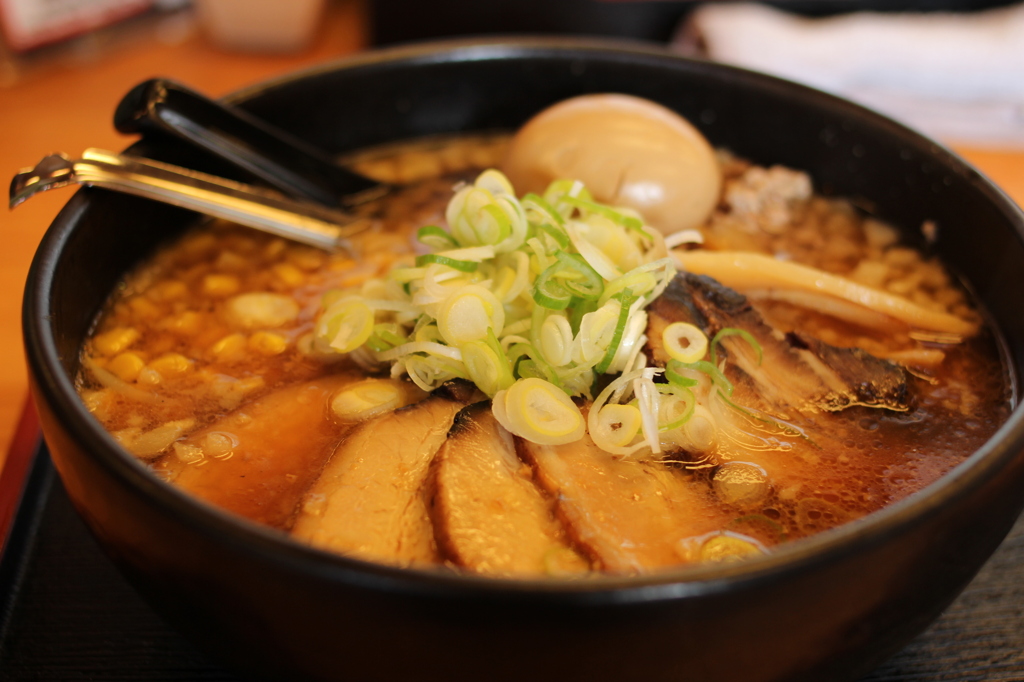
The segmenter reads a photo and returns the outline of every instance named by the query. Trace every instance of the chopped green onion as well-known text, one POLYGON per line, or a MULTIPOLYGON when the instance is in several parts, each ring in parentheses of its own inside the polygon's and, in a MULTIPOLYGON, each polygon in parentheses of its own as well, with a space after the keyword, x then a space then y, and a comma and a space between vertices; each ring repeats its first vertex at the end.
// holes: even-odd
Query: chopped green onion
POLYGON ((398 325, 391 323, 375 324, 373 332, 365 344, 376 352, 382 352, 403 344, 409 342, 408 338, 403 336, 396 332, 398 325))
POLYGON ((710 344, 710 361, 717 366, 717 348, 720 342, 725 338, 731 336, 739 336, 750 345, 757 355, 759 366, 763 360, 763 349, 757 340, 748 332, 743 329, 728 327, 722 329, 715 334, 710 344))
POLYGON ((493 204, 487 204, 483 208, 494 220, 497 227, 497 233, 494 237, 480 236, 480 244, 499 244, 511 235, 512 231, 512 223, 507 213, 500 206, 493 204))
POLYGON ((528 378, 533 377, 545 379, 561 389, 562 383, 553 367, 546 362, 534 346, 526 343, 518 343, 511 346, 508 351, 508 358, 515 377, 520 378, 528 378))
MULTIPOLYGON (((543 276, 536 282, 533 294, 533 299, 538 306, 552 310, 564 310, 569 306, 572 296, 568 290, 560 283, 550 276, 546 277, 543 276)), ((547 273, 556 266, 554 265, 544 272, 547 273)))
POLYGON ((604 287, 602 278, 581 256, 563 251, 559 251, 556 255, 558 259, 556 265, 561 268, 553 275, 563 280, 563 285, 574 297, 584 300, 599 300, 604 287))
POLYGON ((635 217, 626 215, 609 207, 594 202, 594 201, 582 198, 567 196, 562 196, 560 201, 576 208, 603 216, 611 220, 615 223, 627 229, 638 231, 646 234, 644 228, 643 221, 635 217))
POLYGON ((590 300, 574 299, 570 301, 571 313, 569 317, 570 326, 574 336, 580 332, 582 318, 587 314, 596 310, 599 306, 597 302, 590 300))
MULTIPOLYGON (((690 430, 715 428, 707 406, 698 401, 709 398, 693 370, 708 375, 720 398, 731 405, 732 386, 717 365, 715 350, 725 336, 740 335, 762 355, 748 334, 726 329, 714 339, 710 362, 704 360, 697 336, 686 345, 676 327, 666 345, 692 346, 690 354, 675 352, 664 371, 667 383, 654 382, 661 369, 642 366, 647 314, 643 309, 670 283, 676 268, 658 240, 650 237, 636 213, 599 204, 580 181, 557 180, 541 196, 530 194, 518 200, 510 183, 499 171, 490 170, 456 192, 445 211, 446 225, 427 225, 416 236, 430 251, 396 267, 384 278, 370 279, 356 289, 326 294, 315 338, 316 347, 349 353, 364 344, 368 352, 356 361, 392 362, 392 377, 405 375, 426 392, 455 377, 468 378, 492 399, 492 413, 507 428, 537 442, 568 442, 583 435, 583 417, 571 398, 597 395, 588 417, 594 442, 607 452, 624 456, 645 449, 657 455, 661 450, 659 431, 673 431, 668 439, 697 443, 690 430), (611 372, 624 372, 609 382, 600 376, 611 372), (627 232, 636 230, 650 238, 641 239, 627 232)), ((749 418, 758 418, 756 411, 743 411, 749 418)))
POLYGON ((680 369, 692 369, 703 373, 710 377, 713 383, 718 387, 725 398, 730 398, 734 390, 733 386, 718 367, 710 362, 704 360, 690 363, 686 363, 675 360, 670 360, 668 364, 668 370, 678 375, 680 369))
POLYGON ((605 353, 602 359, 594 369, 599 374, 604 374, 614 359, 622 340, 623 333, 625 329, 629 316, 631 306, 639 297, 633 295, 629 289, 625 289, 614 297, 614 298, 620 302, 620 310, 618 320, 614 331, 612 340, 605 353))
POLYGON ((539 341, 539 349, 547 362, 554 366, 567 366, 571 360, 571 349, 574 337, 568 320, 564 314, 552 313, 545 318, 538 335, 539 341))
POLYGON ((348 298, 337 301, 325 311, 317 325, 315 335, 330 348, 340 353, 349 353, 365 343, 373 332, 374 326, 374 311, 360 299, 348 298))
POLYGON ((677 371, 678 367, 673 367, 673 363, 671 361, 665 369, 665 376, 669 383, 685 388, 690 388, 699 385, 700 382, 693 378, 684 376, 677 371))
POLYGON ((595 439, 607 442, 618 448, 626 447, 631 443, 641 428, 642 418, 640 410, 635 405, 610 403, 600 408, 597 420, 597 429, 599 433, 594 434, 595 439))
POLYGON ((380 324, 375 326, 374 334, 393 346, 401 345, 408 342, 408 338, 396 333, 395 329, 398 325, 392 325, 380 324))
POLYGON ((578 223, 571 221, 566 223, 566 229, 573 246, 582 258, 601 276, 606 280, 612 281, 618 278, 623 274, 613 260, 596 245, 587 239, 578 227, 578 223))
POLYGON ((424 254, 416 257, 415 263, 417 267, 423 267, 430 264, 435 263, 447 266, 459 271, 468 273, 475 272, 480 264, 470 261, 460 260, 437 254, 424 254))
POLYGON ((449 345, 456 346, 486 337, 489 329, 503 330, 505 314, 502 304, 491 291, 479 285, 469 285, 460 288, 445 299, 437 313, 437 325, 442 337, 449 345))
POLYGON ((557 251, 556 261, 543 271, 536 281, 534 292, 534 299, 537 304, 553 310, 563 310, 568 307, 573 297, 584 300, 597 300, 603 290, 603 279, 580 255, 557 251))
MULTIPOLYGON (((684 322, 676 322, 666 326, 662 333, 662 338, 664 349, 672 359, 682 362, 694 362, 702 359, 706 354, 708 347, 708 340, 705 334, 699 328, 692 324, 684 322), (687 343, 684 347, 682 343, 684 339, 687 343)), ((712 364, 716 364, 712 358, 712 364)))
MULTIPOLYGON (((587 188, 577 181, 566 179, 552 181, 544 193, 543 198, 549 205, 557 207, 566 197, 572 198, 576 197, 586 200, 591 200, 592 196, 587 188)), ((568 212, 571 212, 572 208, 570 206, 568 212)))
POLYGON ((499 343, 492 329, 488 328, 488 336, 484 339, 468 342, 459 347, 469 376, 477 387, 489 397, 493 397, 498 391, 508 389, 515 381, 511 371, 509 360, 499 343))
POLYGON ((382 352, 388 350, 393 347, 393 346, 377 336, 376 334, 371 334, 371 335, 364 344, 375 352, 382 352))
POLYGON ((523 198, 522 203, 526 206, 537 209, 551 218, 556 224, 560 226, 564 224, 564 219, 560 213, 546 200, 542 197, 534 193, 527 193, 523 198))
POLYGON ((663 400, 659 414, 659 431, 667 431, 677 429, 684 425, 693 416, 697 402, 696 396, 690 388, 679 386, 672 383, 668 384, 654 384, 662 395, 673 396, 677 400, 669 401, 667 406, 663 400), (686 406, 685 410, 681 414, 666 422, 661 420, 664 408, 677 406, 679 402, 683 402, 686 406))
POLYGON ((571 243, 568 236, 563 229, 552 225, 548 223, 543 223, 538 226, 538 229, 551 237, 553 241, 557 244, 558 248, 564 250, 569 248, 571 243))
POLYGON ((451 248, 457 248, 459 245, 453 236, 441 227, 434 225, 431 225, 420 228, 417 232, 417 240, 429 247, 436 250, 443 250, 451 248))
POLYGON ((510 432, 537 443, 554 445, 573 442, 580 439, 585 432, 586 423, 579 408, 572 401, 570 397, 549 382, 536 378, 527 378, 515 382, 510 388, 495 395, 493 402, 495 418, 510 432))

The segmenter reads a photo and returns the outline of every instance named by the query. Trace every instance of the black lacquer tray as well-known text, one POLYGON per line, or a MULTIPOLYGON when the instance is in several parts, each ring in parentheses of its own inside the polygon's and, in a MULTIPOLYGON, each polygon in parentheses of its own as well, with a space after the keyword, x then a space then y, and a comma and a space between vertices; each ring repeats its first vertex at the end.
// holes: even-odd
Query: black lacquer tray
MULTIPOLYGON (((199 652, 188 640, 157 616, 108 561, 72 508, 55 473, 44 444, 39 439, 0 565, 0 679, 7 681, 179 681, 228 682, 241 680, 199 652)), ((1024 681, 1024 518, 961 596, 925 633, 862 682, 1024 681)))

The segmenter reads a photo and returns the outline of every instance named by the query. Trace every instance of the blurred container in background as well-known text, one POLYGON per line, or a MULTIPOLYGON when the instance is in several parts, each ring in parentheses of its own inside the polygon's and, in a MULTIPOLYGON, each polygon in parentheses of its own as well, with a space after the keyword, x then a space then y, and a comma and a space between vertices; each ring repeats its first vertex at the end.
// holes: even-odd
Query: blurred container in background
POLYGON ((324 0, 195 0, 199 23, 205 34, 217 45, 225 49, 254 52, 295 52, 307 47, 315 34, 324 9, 324 0))

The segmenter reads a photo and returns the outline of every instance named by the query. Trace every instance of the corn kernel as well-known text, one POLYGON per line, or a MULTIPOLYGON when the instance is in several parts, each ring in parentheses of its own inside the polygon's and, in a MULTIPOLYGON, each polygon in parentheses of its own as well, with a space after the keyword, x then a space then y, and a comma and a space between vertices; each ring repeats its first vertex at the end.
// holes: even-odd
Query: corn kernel
POLYGON ((263 377, 259 376, 252 376, 239 380, 238 385, 239 390, 244 394, 248 394, 254 391, 261 389, 265 386, 265 381, 263 377))
POLYGON ((217 247, 217 239, 213 234, 205 232, 191 234, 183 240, 181 247, 184 253, 192 255, 198 255, 217 247))
POLYGON ((112 416, 111 411, 115 404, 114 390, 105 388, 100 390, 84 391, 81 395, 87 409, 98 419, 105 422, 110 420, 112 416))
POLYGON ((299 316, 300 307, 297 301, 290 296, 268 292, 252 292, 233 297, 227 301, 224 310, 224 318, 232 327, 249 330, 280 327, 293 321, 299 316))
POLYGON ((196 311, 187 310, 183 312, 165 319, 160 325, 160 327, 169 331, 185 336, 193 336, 199 333, 202 327, 202 316, 196 311))
POLYGON ((107 364, 106 369, 125 382, 134 382, 145 365, 145 361, 139 354, 129 351, 121 353, 115 357, 107 364))
POLYGON ((176 458, 185 464, 196 464, 204 459, 204 454, 202 449, 194 445, 185 443, 178 442, 173 444, 173 451, 176 458))
POLYGON ((371 254, 365 258, 364 262, 368 262, 377 265, 379 270, 384 270, 390 268, 395 259, 395 255, 393 253, 381 252, 371 254))
POLYGON ((136 380, 136 383, 147 386, 157 386, 161 384, 164 379, 158 371, 150 367, 145 367, 140 372, 136 380))
POLYGON ((288 340, 283 336, 276 333, 264 331, 259 331, 252 334, 248 340, 247 344, 249 349, 260 354, 268 356, 278 355, 286 350, 288 346, 288 340))
POLYGON ((227 242, 229 248, 242 254, 250 254, 257 249, 259 245, 249 232, 243 231, 232 234, 227 242))
POLYGON ((188 294, 188 288, 186 284, 179 280, 166 280, 157 283, 146 292, 149 297, 156 301, 170 301, 182 299, 188 294))
POLYGON ((228 459, 233 453, 234 448, 238 446, 238 438, 229 432, 215 431, 207 434, 202 441, 202 449, 204 453, 216 459, 228 459))
POLYGON ((93 348, 98 354, 110 357, 116 355, 129 347, 139 339, 141 335, 139 331, 133 328, 119 327, 98 335, 93 340, 93 348))
POLYGON ((141 296, 137 296, 129 299, 128 304, 133 316, 138 319, 145 320, 158 320, 163 314, 162 309, 147 298, 141 296))
POLYGON ((282 239, 275 239, 267 243, 267 244, 264 248, 264 257, 269 260, 273 260, 280 256, 285 250, 287 246, 286 242, 282 239))
POLYGON ((219 361, 231 361, 242 357, 245 351, 247 341, 245 336, 239 333, 233 333, 222 338, 211 346, 211 351, 219 361))
POLYGON ((347 271, 356 265, 356 261, 350 258, 345 257, 341 258, 332 258, 328 266, 328 269, 335 272, 342 271, 347 271))
POLYGON ((167 353, 151 361, 148 366, 159 373, 163 377, 167 378, 180 376, 188 372, 193 367, 193 361, 178 353, 167 353))
POLYGON ((237 293, 241 286, 239 279, 233 275, 213 274, 208 274, 203 279, 202 288, 204 293, 211 296, 224 297, 237 293))
POLYGON ((290 263, 279 263, 273 266, 272 271, 277 279, 286 286, 291 287, 296 287, 301 285, 305 279, 303 272, 297 267, 290 263))
POLYGON ((339 283, 341 287, 348 288, 361 285, 369 279, 375 276, 377 272, 377 268, 373 265, 365 264, 352 269, 347 275, 343 277, 339 283))
POLYGON ((325 258, 324 252, 312 248, 296 246, 289 248, 286 254, 286 258, 289 263, 302 270, 307 271, 312 271, 317 270, 323 266, 325 258))
POLYGON ((222 271, 235 272, 243 270, 247 268, 249 261, 243 256, 231 250, 224 250, 218 256, 214 264, 215 269, 222 271))

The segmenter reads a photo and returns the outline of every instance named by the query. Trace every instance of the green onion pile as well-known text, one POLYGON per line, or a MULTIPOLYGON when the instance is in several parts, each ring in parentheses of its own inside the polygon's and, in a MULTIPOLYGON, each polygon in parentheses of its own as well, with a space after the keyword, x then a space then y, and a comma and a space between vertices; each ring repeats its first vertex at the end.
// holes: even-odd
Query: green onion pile
MULTIPOLYGON (((371 369, 390 363, 393 378, 405 375, 427 392, 454 378, 468 379, 492 399, 494 417, 512 433, 540 444, 562 444, 580 439, 588 429, 596 444, 611 453, 626 454, 647 446, 659 453, 667 431, 697 431, 680 437, 701 440, 701 419, 700 381, 684 374, 713 377, 719 368, 702 359, 710 344, 700 330, 690 325, 671 325, 672 333, 665 335, 666 348, 684 373, 669 371, 666 382, 653 381, 663 370, 651 367, 642 351, 647 339, 647 305, 662 293, 676 272, 664 238, 634 211, 598 204, 580 182, 559 179, 541 195, 528 194, 518 200, 505 175, 490 169, 455 193, 446 210, 447 230, 437 226, 421 227, 417 236, 428 252, 417 257, 413 267, 394 267, 385 278, 370 280, 358 291, 334 291, 325 296, 314 344, 322 352, 351 353, 356 361, 371 369), (600 375, 620 375, 594 397, 600 375), (594 401, 586 418, 572 398, 594 401)), ((692 231, 667 237, 670 244, 701 241, 699 233, 692 231)))

